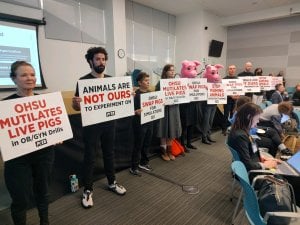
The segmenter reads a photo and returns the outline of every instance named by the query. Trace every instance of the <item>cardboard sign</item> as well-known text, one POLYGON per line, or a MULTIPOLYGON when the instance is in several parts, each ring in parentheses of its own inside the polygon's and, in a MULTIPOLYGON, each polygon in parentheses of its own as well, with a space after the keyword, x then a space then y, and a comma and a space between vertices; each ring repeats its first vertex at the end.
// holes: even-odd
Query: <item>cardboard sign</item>
POLYGON ((158 91, 156 92, 152 92, 141 94, 141 110, 142 108, 141 117, 141 124, 142 124, 159 119, 163 118, 164 116, 164 98, 163 93, 162 91, 158 91))
POLYGON ((167 105, 171 105, 185 103, 190 102, 189 97, 188 83, 188 79, 186 78, 176 78, 172 79, 161 79, 160 82, 160 87, 161 91, 163 91, 165 99, 165 104, 167 105))
POLYGON ((259 80, 259 85, 261 90, 264 91, 272 90, 272 77, 270 76, 258 76, 259 80))
POLYGON ((283 84, 283 77, 275 77, 271 76, 271 89, 269 90, 275 90, 275 88, 276 84, 283 84))
POLYGON ((244 84, 242 80, 238 79, 222 79, 222 83, 225 84, 226 88, 226 94, 229 95, 234 95, 232 96, 239 95, 243 95, 245 94, 244 89, 244 84))
POLYGON ((243 80, 244 86, 244 91, 248 93, 251 92, 260 92, 259 79, 257 76, 248 76, 244 77, 241 77, 237 78, 243 80))
POLYGON ((112 77, 110 78, 87 79, 78 81, 79 91, 79 95, 82 99, 81 105, 81 109, 82 125, 86 126, 94 124, 117 119, 134 115, 134 104, 132 92, 133 92, 131 77, 112 77))
POLYGON ((0 143, 3 160, 5 161, 30 153, 73 137, 72 131, 61 94, 60 92, 46 94, 14 99, 10 100, 0 101, 1 116, 0 117, 0 131, 1 141, 0 143))
POLYGON ((225 89, 226 91, 226 87, 224 84, 220 83, 207 83, 208 92, 207 95, 207 104, 227 104, 227 95, 225 89))
POLYGON ((205 78, 190 78, 189 80, 188 78, 189 95, 190 101, 206 101, 207 99, 207 79, 205 78))

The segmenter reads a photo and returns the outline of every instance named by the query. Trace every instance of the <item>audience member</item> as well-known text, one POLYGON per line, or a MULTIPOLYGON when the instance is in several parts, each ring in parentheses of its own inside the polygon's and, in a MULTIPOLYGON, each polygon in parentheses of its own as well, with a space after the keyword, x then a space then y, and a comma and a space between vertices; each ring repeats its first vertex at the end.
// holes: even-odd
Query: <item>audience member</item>
POLYGON ((137 176, 141 176, 141 171, 140 173, 139 168, 146 171, 151 171, 152 169, 149 163, 148 150, 151 144, 153 131, 153 122, 149 122, 141 125, 141 112, 142 114, 141 105, 141 94, 149 92, 150 80, 150 76, 144 72, 140 72, 136 79, 138 83, 139 87, 135 92, 134 102, 135 114, 133 119, 134 139, 134 146, 131 159, 131 168, 129 169, 130 173, 137 176))
MULTIPOLYGON (((83 173, 84 179, 83 183, 84 189, 81 203, 84 208, 89 208, 93 206, 93 201, 92 197, 93 193, 93 175, 96 159, 96 154, 100 145, 103 153, 104 169, 108 182, 108 189, 119 195, 123 195, 126 193, 126 189, 121 185, 116 182, 114 166, 114 154, 115 132, 115 121, 109 121, 107 122, 99 123, 83 127, 83 140, 85 145, 84 160, 84 168, 83 173)), ((92 71, 79 79, 101 79, 109 77, 111 76, 104 74, 105 67, 108 59, 107 51, 101 47, 92 47, 88 49, 85 57, 92 71)), ((83 100, 79 96, 78 83, 77 83, 75 95, 72 100, 72 107, 79 112, 80 109, 80 102, 83 100)))
MULTIPOLYGON (((282 162, 274 158, 267 158, 261 155, 259 151, 255 140, 251 137, 250 133, 250 129, 256 126, 259 120, 262 111, 260 107, 255 104, 251 103, 247 103, 240 108, 236 116, 236 120, 232 126, 231 131, 228 138, 228 145, 235 149, 238 153, 241 161, 245 164, 247 170, 266 169, 272 169, 277 168, 277 164, 282 162)), ((294 191, 295 191, 296 203, 298 206, 300 203, 300 182, 299 177, 291 176, 284 176, 293 187, 294 191)))
POLYGON ((250 134, 250 130, 255 127, 259 121, 260 115, 262 111, 260 107, 253 103, 247 103, 241 106, 237 112, 235 120, 231 128, 228 138, 228 145, 236 150, 238 153, 242 162, 246 165, 247 170, 264 169, 271 169, 277 167, 277 162, 275 159, 263 158, 258 151, 258 147, 255 141, 250 134))
MULTIPOLYGON (((181 136, 182 131, 180 117, 179 105, 166 105, 165 108, 165 114, 164 118, 160 119, 158 122, 158 131, 157 135, 160 139, 160 145, 162 153, 161 155, 162 159, 166 161, 175 160, 175 158, 172 154, 171 152, 171 148, 172 140, 181 136)), ((170 64, 166 64, 168 65, 165 65, 162 71, 161 79, 171 79, 175 77, 175 72, 174 65, 170 64)), ((156 90, 160 90, 160 82, 158 82, 156 86, 156 90)))
POLYGON ((283 116, 288 117, 289 117, 293 109, 293 108, 290 102, 282 102, 278 104, 273 104, 264 109, 262 114, 261 115, 260 119, 259 126, 272 127, 278 132, 281 137, 283 135, 282 131, 283 132, 281 124, 281 118, 283 118, 283 116))
POLYGON ((288 93, 285 90, 285 86, 284 88, 283 84, 276 84, 275 87, 275 91, 272 95, 271 97, 271 101, 273 104, 277 104, 283 101, 288 101, 289 99, 288 93))
POLYGON ((292 97, 294 107, 295 106, 300 106, 300 83, 298 83, 295 88, 295 91, 292 97))
MULTIPOLYGON (((23 156, 9 160, 4 163, 4 177, 7 188, 12 200, 11 207, 11 216, 15 225, 26 225, 26 212, 30 204, 29 200, 32 192, 34 196, 40 220, 40 225, 49 225, 48 210, 48 203, 49 193, 48 189, 51 171, 54 159, 54 151, 53 146, 50 146, 23 156)), ((34 69, 32 65, 24 61, 16 61, 11 66, 10 76, 17 87, 16 93, 9 96, 2 100, 6 100, 32 96, 35 95, 34 90, 36 83, 36 78, 34 69)))

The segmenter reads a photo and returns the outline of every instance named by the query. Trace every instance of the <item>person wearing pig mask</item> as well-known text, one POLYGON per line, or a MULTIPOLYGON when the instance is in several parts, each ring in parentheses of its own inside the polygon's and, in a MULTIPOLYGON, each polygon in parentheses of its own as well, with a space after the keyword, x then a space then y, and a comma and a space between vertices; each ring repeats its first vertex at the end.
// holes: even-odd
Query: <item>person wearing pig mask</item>
MULTIPOLYGON (((216 110, 216 105, 214 104, 208 104, 205 101, 202 105, 202 113, 203 117, 201 122, 202 136, 202 143, 209 145, 217 141, 212 140, 210 136, 214 118, 216 110)), ((207 78, 207 82, 210 83, 219 83, 221 82, 221 78, 218 72, 219 68, 224 68, 223 65, 217 64, 215 65, 208 65, 205 67, 205 71, 203 73, 203 78, 207 78)))
MULTIPOLYGON (((194 127, 198 124, 200 120, 201 110, 199 102, 194 101, 192 102, 181 104, 179 105, 180 109, 180 114, 182 130, 181 138, 180 140, 185 149, 185 152, 190 152, 189 148, 190 149, 197 149, 196 147, 191 144, 191 142, 193 135, 193 131, 194 127)), ((180 77, 183 78, 195 78, 197 75, 197 68, 200 64, 200 62, 198 61, 190 61, 184 60, 182 63, 181 73, 180 77)))

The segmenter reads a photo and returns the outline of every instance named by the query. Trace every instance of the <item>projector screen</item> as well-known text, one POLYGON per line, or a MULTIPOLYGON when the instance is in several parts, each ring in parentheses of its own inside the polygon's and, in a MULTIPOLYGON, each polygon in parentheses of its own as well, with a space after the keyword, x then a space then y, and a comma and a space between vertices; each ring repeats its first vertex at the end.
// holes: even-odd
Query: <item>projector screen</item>
POLYGON ((0 19, 0 90, 4 90, 11 89, 16 87, 12 81, 10 77, 10 65, 14 62, 18 60, 23 60, 31 63, 35 70, 37 80, 36 87, 45 87, 42 76, 41 70, 40 68, 37 38, 37 25, 26 25, 18 23, 9 22, 1 21, 0 19))

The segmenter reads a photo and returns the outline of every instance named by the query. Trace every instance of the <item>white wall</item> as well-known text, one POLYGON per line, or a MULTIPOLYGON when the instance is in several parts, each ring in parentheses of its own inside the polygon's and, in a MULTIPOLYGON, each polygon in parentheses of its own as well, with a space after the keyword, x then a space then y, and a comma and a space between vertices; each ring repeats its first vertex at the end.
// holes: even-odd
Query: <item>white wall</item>
MULTIPOLYGON (((90 72, 89 66, 84 57, 86 52, 89 47, 96 46, 93 44, 81 43, 75 42, 46 39, 45 34, 44 26, 40 26, 39 31, 39 46, 41 66, 45 81, 48 89, 36 92, 42 93, 44 92, 65 91, 74 90, 77 82, 78 78, 90 72)), ((126 49, 125 18, 125 0, 106 0, 105 3, 106 8, 105 12, 107 15, 106 22, 107 30, 106 28, 107 47, 109 58, 107 68, 105 72, 108 74, 120 76, 125 74, 127 67, 126 58, 121 59, 117 58, 117 49, 120 48, 126 49), (116 34, 117 40, 113 39, 116 34)), ((0 3, 0 12, 25 17, 37 19, 42 19, 43 14, 41 10, 24 7, 1 2, 0 3)), ((4 97, 13 92, 0 92, 0 98, 4 97)))
POLYGON ((262 22, 257 23, 253 23, 230 27, 228 30, 228 35, 227 62, 231 64, 231 63, 236 65, 239 71, 243 70, 244 63, 247 61, 252 61, 254 68, 258 67, 262 67, 265 75, 272 73, 278 74, 279 70, 284 70, 286 73, 287 86, 293 86, 300 81, 299 75, 300 71, 300 16, 295 16, 293 17, 285 18, 262 22))
MULTIPOLYGON (((220 18, 207 12, 203 10, 195 11, 197 12, 181 15, 176 17, 176 63, 177 71, 180 71, 181 65, 182 60, 199 60, 203 65, 203 59, 205 59, 207 63, 212 64, 218 63, 226 66, 227 36, 227 29, 221 26, 220 23, 221 23, 220 18), (220 58, 208 57, 208 52, 210 41, 213 39, 225 42, 224 43, 222 54, 220 58), (207 30, 204 29, 207 25, 207 30)), ((224 75, 225 69, 220 70, 220 75, 224 75)))

